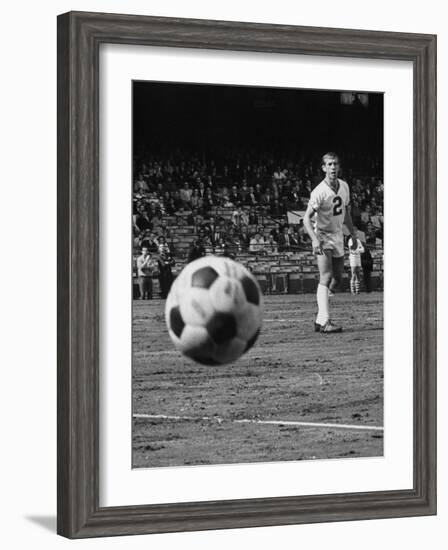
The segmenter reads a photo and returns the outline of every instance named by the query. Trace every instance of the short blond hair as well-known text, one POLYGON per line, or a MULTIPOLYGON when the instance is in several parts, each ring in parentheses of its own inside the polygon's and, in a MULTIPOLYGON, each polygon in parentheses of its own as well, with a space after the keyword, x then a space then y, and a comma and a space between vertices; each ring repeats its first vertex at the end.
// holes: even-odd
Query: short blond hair
POLYGON ((340 161, 340 159, 338 155, 336 153, 332 152, 328 152, 324 154, 321 159, 321 166, 325 165, 327 160, 331 158, 332 159, 338 159, 336 160, 340 161))

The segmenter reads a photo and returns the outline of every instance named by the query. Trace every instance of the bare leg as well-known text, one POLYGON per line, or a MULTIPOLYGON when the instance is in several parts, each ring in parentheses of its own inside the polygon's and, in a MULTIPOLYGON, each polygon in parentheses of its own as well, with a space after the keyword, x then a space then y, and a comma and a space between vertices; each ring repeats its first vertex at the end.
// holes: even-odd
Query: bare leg
POLYGON ((343 257, 332 258, 332 279, 331 283, 333 284, 335 288, 339 288, 344 270, 344 257, 342 256, 343 257))
POLYGON ((336 258, 332 258, 332 276, 329 288, 331 292, 335 292, 340 286, 344 269, 344 257, 338 257, 336 258))

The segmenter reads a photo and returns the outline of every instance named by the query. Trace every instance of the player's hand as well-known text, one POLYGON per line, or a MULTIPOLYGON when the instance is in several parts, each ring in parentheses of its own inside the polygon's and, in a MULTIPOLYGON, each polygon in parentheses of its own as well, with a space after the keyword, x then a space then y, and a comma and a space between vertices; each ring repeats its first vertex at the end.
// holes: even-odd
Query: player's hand
POLYGON ((313 249, 313 253, 316 255, 321 255, 323 254, 321 242, 317 240, 315 241, 313 241, 312 245, 313 249))

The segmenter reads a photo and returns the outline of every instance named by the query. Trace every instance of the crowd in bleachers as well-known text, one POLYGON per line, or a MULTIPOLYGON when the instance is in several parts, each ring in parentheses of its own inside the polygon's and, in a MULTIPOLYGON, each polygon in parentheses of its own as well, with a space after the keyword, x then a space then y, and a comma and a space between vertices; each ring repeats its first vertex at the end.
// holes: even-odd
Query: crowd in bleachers
MULTIPOLYGON (((176 255, 173 244, 173 226, 190 228, 197 240, 191 246, 201 246, 213 252, 219 251, 230 256, 235 256, 239 253, 248 253, 260 255, 309 248, 309 241, 302 223, 288 223, 287 211, 304 211, 311 191, 322 178, 319 163, 284 161, 276 164, 271 158, 237 160, 219 163, 191 156, 167 159, 146 157, 135 159, 133 199, 133 232, 135 249, 146 247, 153 252, 168 251, 176 255), (221 215, 223 208, 232 212, 228 217, 221 215)), ((371 163, 364 169, 356 172, 345 171, 342 176, 349 184, 351 191, 351 209, 353 221, 360 231, 361 239, 371 247, 381 246, 383 237, 383 184, 378 175, 379 170, 371 163)))

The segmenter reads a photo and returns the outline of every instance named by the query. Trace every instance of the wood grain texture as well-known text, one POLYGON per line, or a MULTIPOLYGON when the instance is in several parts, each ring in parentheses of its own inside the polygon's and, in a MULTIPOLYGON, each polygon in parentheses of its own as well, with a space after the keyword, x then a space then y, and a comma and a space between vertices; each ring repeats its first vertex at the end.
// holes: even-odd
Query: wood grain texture
POLYGON ((436 148, 436 36, 429 35, 271 25, 249 23, 71 12, 58 16, 58 534, 72 538, 230 528, 436 514, 436 148), (99 508, 99 389, 98 385, 99 283, 99 250, 98 64, 100 43, 114 43, 281 53, 409 60, 414 66, 414 254, 416 259, 414 267, 414 486, 413 490, 155 505, 99 508))

